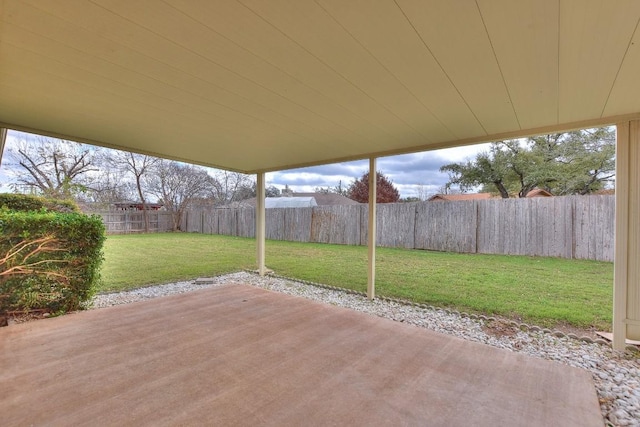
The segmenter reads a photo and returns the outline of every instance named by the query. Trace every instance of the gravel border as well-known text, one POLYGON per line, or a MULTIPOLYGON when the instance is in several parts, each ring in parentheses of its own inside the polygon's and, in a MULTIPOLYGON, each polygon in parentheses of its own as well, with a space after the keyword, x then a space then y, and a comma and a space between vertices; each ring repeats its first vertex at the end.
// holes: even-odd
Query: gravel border
POLYGON ((640 427, 640 357, 636 347, 631 347, 625 352, 614 352, 608 342, 569 334, 484 316, 479 316, 381 297, 370 302, 362 293, 314 283, 294 280, 274 275, 262 277, 249 272, 240 272, 212 278, 208 284, 196 284, 192 281, 179 282, 115 293, 97 295, 93 301, 93 309, 134 302, 179 293, 190 292, 231 283, 249 284, 261 288, 284 293, 355 310, 426 328, 438 332, 512 351, 588 370, 592 374, 606 426, 631 426, 640 427))

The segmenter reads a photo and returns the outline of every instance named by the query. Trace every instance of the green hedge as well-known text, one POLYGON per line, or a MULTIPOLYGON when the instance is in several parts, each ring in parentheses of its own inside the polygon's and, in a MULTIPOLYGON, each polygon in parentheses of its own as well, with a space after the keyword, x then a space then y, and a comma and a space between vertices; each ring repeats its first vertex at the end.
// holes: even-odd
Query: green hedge
MULTIPOLYGON (((102 246, 105 238, 104 225, 98 216, 89 216, 76 212, 59 212, 47 209, 57 209, 58 202, 45 202, 40 206, 29 197, 22 201, 14 200, 11 205, 23 210, 11 210, 7 204, 0 208, 0 318, 8 312, 38 309, 57 314, 78 309, 92 297, 94 286, 99 279, 99 270, 102 260, 102 246), (37 253, 32 253, 40 246, 42 250, 37 253), (11 252, 15 254, 2 262, 11 252), (32 206, 32 210, 24 208, 32 206), (12 274, 6 274, 12 269, 12 274)), ((2 195, 1 201, 7 201, 7 197, 2 195)))
POLYGON ((18 194, 4 193, 0 193, 0 208, 19 211, 37 211, 42 210, 60 212, 81 212, 75 202, 71 200, 66 200, 50 199, 34 196, 18 194))

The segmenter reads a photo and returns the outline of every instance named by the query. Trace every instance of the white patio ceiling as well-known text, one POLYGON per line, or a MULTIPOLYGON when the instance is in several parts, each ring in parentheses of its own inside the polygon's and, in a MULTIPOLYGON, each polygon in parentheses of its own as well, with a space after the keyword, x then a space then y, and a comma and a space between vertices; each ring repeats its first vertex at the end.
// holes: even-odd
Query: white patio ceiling
POLYGON ((142 0, 0 0, 0 125, 245 172, 262 172, 299 166, 451 146, 617 121, 639 116, 640 108, 640 0, 377 0, 240 0, 236 1, 142 0))

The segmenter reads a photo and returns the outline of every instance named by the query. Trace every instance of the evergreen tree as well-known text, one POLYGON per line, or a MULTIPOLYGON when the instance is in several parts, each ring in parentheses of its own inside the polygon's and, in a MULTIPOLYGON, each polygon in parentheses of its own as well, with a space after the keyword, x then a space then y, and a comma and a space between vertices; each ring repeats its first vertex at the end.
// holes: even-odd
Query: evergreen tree
POLYGON ((540 188, 548 191, 555 195, 588 194, 603 188, 615 176, 615 134, 612 128, 597 128, 528 138, 524 143, 518 140, 501 141, 492 143, 488 152, 479 153, 473 161, 447 164, 441 167, 440 171, 449 173, 448 188, 456 184, 462 192, 479 186, 485 191, 498 193, 503 199, 511 196, 524 197, 533 189, 540 188))

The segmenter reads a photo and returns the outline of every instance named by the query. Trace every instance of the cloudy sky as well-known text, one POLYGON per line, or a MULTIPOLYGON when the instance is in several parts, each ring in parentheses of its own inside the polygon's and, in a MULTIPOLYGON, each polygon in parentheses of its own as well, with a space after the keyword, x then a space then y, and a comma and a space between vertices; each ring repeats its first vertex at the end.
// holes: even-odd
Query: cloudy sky
MULTIPOLYGON (((438 171, 443 164, 473 159, 477 153, 488 149, 488 144, 470 146, 379 158, 377 162, 377 169, 391 179, 400 192, 402 197, 424 197, 436 194, 439 190, 448 180, 448 176, 438 171)), ((368 171, 369 163, 367 159, 353 162, 342 163, 276 172, 267 174, 267 185, 274 185, 281 189, 287 185, 295 191, 304 192, 310 192, 319 187, 336 187, 342 180, 342 185, 346 187, 355 179, 360 177, 368 171)))
MULTIPOLYGON (((444 164, 472 159, 479 152, 487 149, 488 144, 478 145, 395 156, 379 158, 377 164, 378 170, 391 179, 400 192, 402 197, 427 197, 436 193, 448 180, 447 175, 439 172, 439 168, 444 164)), ((273 185, 282 190, 286 186, 297 192, 311 192, 320 187, 335 187, 341 182, 345 188, 355 179, 363 175, 368 169, 368 160, 325 165, 299 169, 268 173, 266 177, 267 185, 273 185)), ((19 140, 35 141, 35 136, 13 131, 9 131, 6 142, 5 151, 19 140)), ((0 191, 9 191, 7 184, 11 178, 7 175, 5 167, 0 167, 0 191)))

